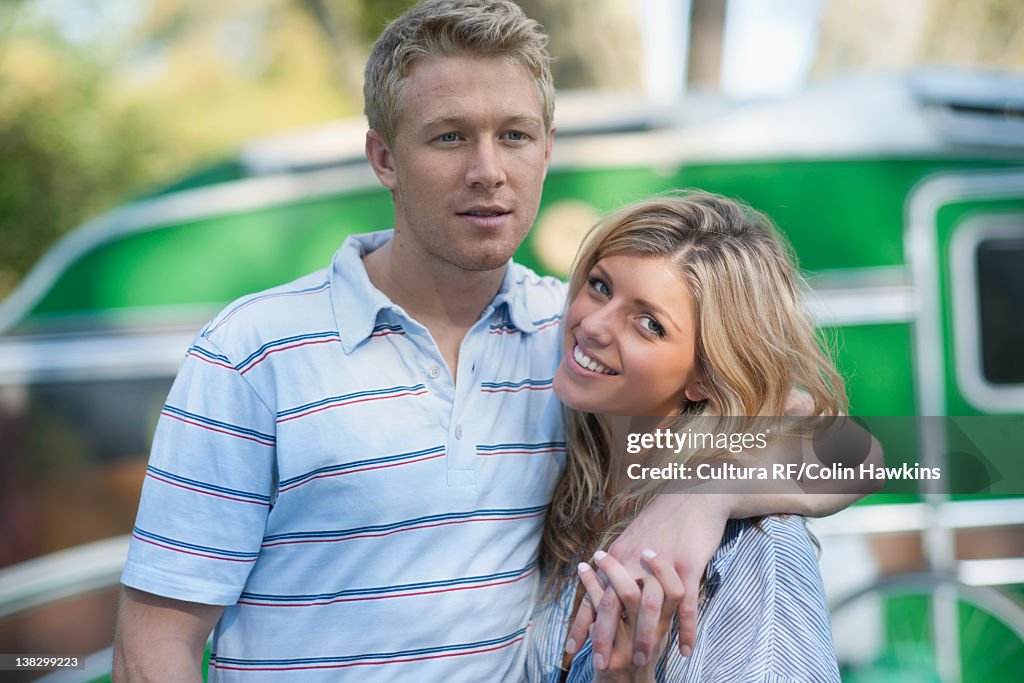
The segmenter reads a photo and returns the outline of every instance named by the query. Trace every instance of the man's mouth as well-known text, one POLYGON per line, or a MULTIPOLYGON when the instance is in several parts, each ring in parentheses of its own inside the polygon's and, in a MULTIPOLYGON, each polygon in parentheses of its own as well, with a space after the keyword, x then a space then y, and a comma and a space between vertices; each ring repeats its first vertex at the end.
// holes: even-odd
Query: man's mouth
POLYGON ((478 216, 482 216, 486 217, 491 216, 503 215, 508 212, 500 211, 468 211, 464 215, 478 216))
POLYGON ((460 215, 486 218, 507 215, 509 211, 501 209, 481 209, 477 210, 471 210, 458 213, 460 215))

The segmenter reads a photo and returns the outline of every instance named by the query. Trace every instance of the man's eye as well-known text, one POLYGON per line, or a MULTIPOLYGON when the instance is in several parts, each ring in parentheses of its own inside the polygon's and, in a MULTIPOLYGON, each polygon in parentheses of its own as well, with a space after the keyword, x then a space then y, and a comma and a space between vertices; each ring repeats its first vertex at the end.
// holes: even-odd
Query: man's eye
POLYGON ((505 136, 511 141, 524 141, 528 139, 526 134, 522 132, 518 131, 509 131, 505 136))
POLYGON ((450 133, 446 133, 439 136, 438 140, 442 142, 454 142, 458 141, 458 134, 451 132, 450 133))

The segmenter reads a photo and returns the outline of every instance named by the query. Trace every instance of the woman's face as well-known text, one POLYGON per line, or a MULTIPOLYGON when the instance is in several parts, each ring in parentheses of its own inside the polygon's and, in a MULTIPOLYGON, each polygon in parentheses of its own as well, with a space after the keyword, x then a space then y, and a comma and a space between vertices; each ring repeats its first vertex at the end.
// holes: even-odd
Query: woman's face
POLYGON ((566 322, 565 354, 554 378, 554 391, 567 406, 583 411, 614 416, 664 416, 676 414, 686 401, 704 400, 696 367, 696 334, 694 305, 688 288, 669 258, 646 256, 627 252, 603 258, 596 263, 583 287, 569 307, 566 322))

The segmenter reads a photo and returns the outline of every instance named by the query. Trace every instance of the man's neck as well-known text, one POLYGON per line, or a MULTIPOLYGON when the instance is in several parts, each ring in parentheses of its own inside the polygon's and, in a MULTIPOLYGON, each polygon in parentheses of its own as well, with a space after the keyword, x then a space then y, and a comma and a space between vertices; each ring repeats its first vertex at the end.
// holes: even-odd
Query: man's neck
POLYGON ((402 249, 395 249, 393 239, 363 258, 368 277, 373 285, 408 314, 427 328, 438 345, 454 377, 456 373, 458 352, 462 339, 497 294, 504 277, 505 267, 490 271, 471 272, 440 262, 425 263, 421 260, 403 258, 402 249))

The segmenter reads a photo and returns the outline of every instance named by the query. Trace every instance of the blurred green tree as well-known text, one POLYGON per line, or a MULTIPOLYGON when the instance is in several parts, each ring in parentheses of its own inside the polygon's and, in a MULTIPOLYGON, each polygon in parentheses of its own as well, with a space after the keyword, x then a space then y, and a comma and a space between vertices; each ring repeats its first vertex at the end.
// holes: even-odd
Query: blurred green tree
POLYGON ((28 36, 7 37, 0 49, 0 294, 8 291, 47 247, 65 230, 137 191, 151 176, 149 158, 160 146, 159 133, 150 123, 151 118, 146 105, 119 100, 103 89, 104 69, 83 50, 70 46, 51 33, 43 32, 28 36))
POLYGON ((102 2, 85 0, 0 0, 0 299, 7 295, 36 260, 64 233, 96 215, 232 151, 253 137, 356 113, 360 109, 361 65, 366 47, 360 40, 352 49, 359 67, 350 78, 339 78, 338 63, 303 1, 291 0, 224 0, 215 4, 196 0, 149 0, 136 6, 136 20, 104 26, 102 2), (71 24, 85 13, 101 13, 93 34, 71 24))

